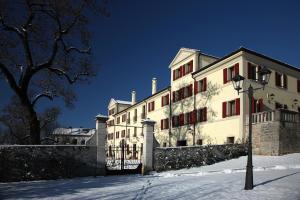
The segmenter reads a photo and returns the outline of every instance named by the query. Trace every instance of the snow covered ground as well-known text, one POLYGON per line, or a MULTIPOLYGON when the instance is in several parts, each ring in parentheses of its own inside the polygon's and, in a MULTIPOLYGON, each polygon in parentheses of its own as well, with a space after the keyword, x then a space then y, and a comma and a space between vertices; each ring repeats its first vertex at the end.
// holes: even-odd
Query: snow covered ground
POLYGON ((248 200, 252 199, 267 200, 300 200, 300 153, 276 157, 262 156, 254 156, 253 160, 254 170, 254 180, 255 188, 250 191, 243 190, 245 174, 246 157, 231 160, 208 166, 157 173, 147 176, 136 175, 103 177, 91 177, 52 181, 42 181, 11 183, 0 183, 0 199, 87 199, 153 199, 207 199, 211 200, 216 199, 221 200, 242 199, 248 200))

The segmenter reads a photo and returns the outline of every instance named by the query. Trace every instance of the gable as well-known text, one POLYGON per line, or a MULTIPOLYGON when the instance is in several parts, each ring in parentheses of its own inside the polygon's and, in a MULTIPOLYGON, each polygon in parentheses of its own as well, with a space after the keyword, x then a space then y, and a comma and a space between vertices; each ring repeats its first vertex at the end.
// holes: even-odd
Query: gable
POLYGON ((112 97, 108 105, 108 108, 110 108, 115 104, 117 103, 115 99, 113 98, 112 97))
POLYGON ((176 55, 170 64, 169 67, 170 68, 177 63, 192 55, 197 52, 201 52, 200 51, 195 49, 181 48, 176 55))

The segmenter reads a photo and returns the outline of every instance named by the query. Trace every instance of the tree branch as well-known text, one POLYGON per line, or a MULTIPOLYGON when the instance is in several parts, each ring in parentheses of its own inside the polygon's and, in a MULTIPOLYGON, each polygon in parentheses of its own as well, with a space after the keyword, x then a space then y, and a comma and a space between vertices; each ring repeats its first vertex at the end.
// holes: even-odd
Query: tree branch
POLYGON ((4 30, 13 32, 15 33, 22 38, 23 36, 21 31, 16 27, 10 26, 5 23, 4 20, 3 16, 0 16, 0 25, 1 23, 4 28, 4 30))
POLYGON ((13 75, 12 74, 5 65, 0 62, 0 72, 2 72, 7 80, 7 81, 12 89, 18 94, 20 94, 20 89, 17 84, 13 75))
POLYGON ((81 76, 89 76, 90 74, 86 72, 79 73, 75 75, 73 79, 64 71, 60 69, 56 68, 46 68, 49 70, 60 76, 64 76, 68 81, 71 84, 75 83, 76 81, 80 79, 81 76))
POLYGON ((52 101, 53 100, 53 96, 46 92, 44 93, 43 93, 36 95, 34 99, 31 104, 32 104, 33 107, 37 101, 41 98, 44 97, 50 99, 52 101))
POLYGON ((62 38, 61 42, 63 46, 65 52, 70 53, 71 51, 75 51, 81 54, 90 54, 91 52, 91 47, 89 47, 86 49, 80 49, 73 46, 69 46, 69 47, 67 46, 63 39, 62 38))

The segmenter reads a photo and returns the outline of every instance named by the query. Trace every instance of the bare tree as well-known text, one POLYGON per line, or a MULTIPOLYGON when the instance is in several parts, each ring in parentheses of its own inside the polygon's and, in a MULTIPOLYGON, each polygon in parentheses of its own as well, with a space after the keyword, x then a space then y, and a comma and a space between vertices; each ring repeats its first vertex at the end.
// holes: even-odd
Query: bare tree
MULTIPOLYGON (((30 133, 29 124, 27 119, 28 115, 28 111, 22 106, 17 98, 13 97, 8 105, 2 110, 2 114, 0 117, 0 125, 5 126, 4 132, 1 136, 1 138, 7 138, 2 142, 13 144, 26 144, 30 143, 30 133)), ((48 108, 44 111, 38 114, 38 118, 40 122, 41 126, 41 135, 43 139, 47 138, 58 125, 57 120, 58 116, 60 113, 60 109, 56 107, 51 107, 53 108, 48 108)))
POLYGON ((88 24, 88 17, 92 11, 105 16, 109 15, 105 8, 107 1, 99 2, 95 0, 86 0, 82 1, 70 0, 22 0, 16 1, 4 0, 0 0, 0 77, 6 80, 9 86, 18 98, 21 104, 28 113, 27 119, 31 144, 40 144, 41 122, 36 111, 36 105, 40 99, 45 98, 51 100, 55 97, 61 97, 64 99, 66 106, 71 106, 75 99, 75 95, 70 85, 79 82, 87 82, 88 78, 95 75, 95 70, 91 64, 91 57, 90 36, 88 24))

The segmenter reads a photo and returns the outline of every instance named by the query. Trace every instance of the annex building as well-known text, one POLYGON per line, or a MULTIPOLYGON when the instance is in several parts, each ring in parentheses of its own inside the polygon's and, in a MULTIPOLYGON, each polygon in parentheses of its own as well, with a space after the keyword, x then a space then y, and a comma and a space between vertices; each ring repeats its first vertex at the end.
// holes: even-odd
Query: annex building
POLYGON ((140 101, 136 102, 136 92, 132 91, 132 101, 126 101, 111 99, 108 106, 107 137, 107 147, 117 147, 123 141, 135 151, 143 145, 142 120, 148 118, 157 122, 154 127, 155 137, 160 146, 193 145, 240 143, 246 141, 246 125, 248 109, 248 99, 247 94, 243 93, 238 94, 230 81, 237 73, 246 78, 243 86, 244 90, 251 84, 254 88, 261 86, 256 83, 259 78, 257 73, 260 68, 265 66, 272 71, 268 85, 262 90, 257 90, 254 94, 252 112, 256 113, 279 109, 284 109, 300 113, 300 69, 290 65, 245 48, 241 48, 221 58, 209 55, 195 49, 181 48, 175 56, 169 66, 170 72, 170 85, 162 90, 157 91, 157 79, 152 79, 152 95, 140 101))

